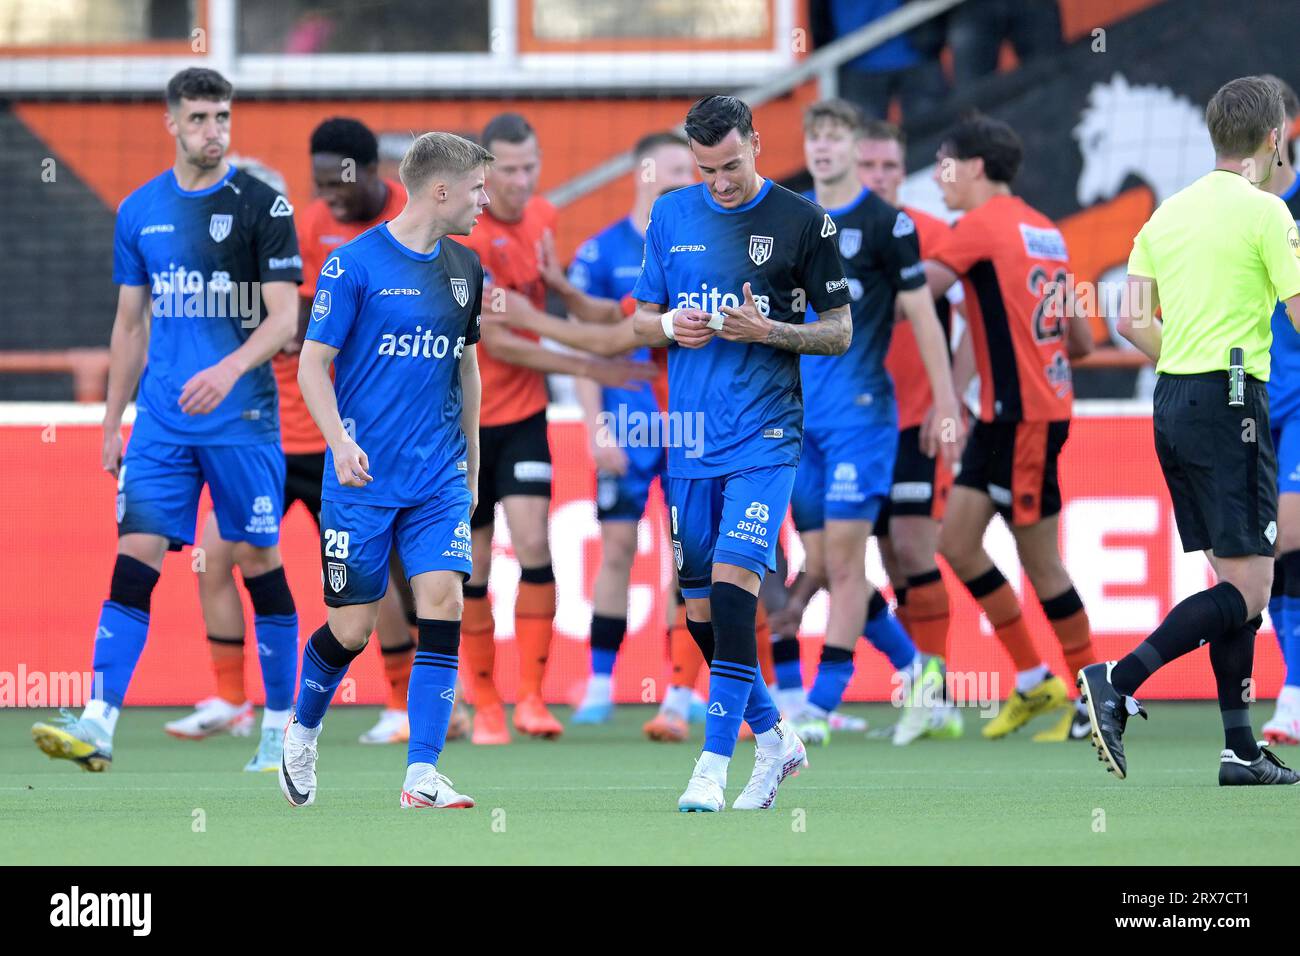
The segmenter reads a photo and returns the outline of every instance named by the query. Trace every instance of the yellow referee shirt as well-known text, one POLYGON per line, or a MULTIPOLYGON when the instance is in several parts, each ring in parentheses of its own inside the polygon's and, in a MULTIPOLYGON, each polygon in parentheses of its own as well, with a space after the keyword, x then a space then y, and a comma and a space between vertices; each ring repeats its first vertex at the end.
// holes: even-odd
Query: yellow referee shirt
POLYGON ((1213 170, 1162 203, 1136 237, 1128 264, 1128 274, 1155 279, 1163 318, 1161 353, 1156 367, 1157 373, 1188 374, 1227 370, 1231 347, 1244 349, 1246 373, 1266 382, 1270 370, 1271 316, 1277 302, 1300 293, 1300 235, 1283 199, 1255 187, 1236 172, 1213 170))

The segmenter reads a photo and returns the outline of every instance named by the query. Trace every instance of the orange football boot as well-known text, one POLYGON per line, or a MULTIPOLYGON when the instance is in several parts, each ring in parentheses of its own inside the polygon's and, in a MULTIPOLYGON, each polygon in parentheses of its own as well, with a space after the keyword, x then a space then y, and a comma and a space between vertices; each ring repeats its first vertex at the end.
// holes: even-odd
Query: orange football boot
POLYGON ((649 740, 663 742, 682 742, 689 738, 689 723, 681 717, 670 712, 661 711, 652 719, 643 725, 643 731, 649 740))
POLYGON ((506 723, 504 708, 499 702, 494 704, 477 707, 474 715, 471 742, 477 745, 497 745, 511 743, 511 738, 506 723))
POLYGON ((519 700, 515 706, 513 721, 515 727, 519 732, 530 736, 551 739, 559 738, 563 732, 563 726, 549 711, 541 697, 536 695, 530 695, 519 700))

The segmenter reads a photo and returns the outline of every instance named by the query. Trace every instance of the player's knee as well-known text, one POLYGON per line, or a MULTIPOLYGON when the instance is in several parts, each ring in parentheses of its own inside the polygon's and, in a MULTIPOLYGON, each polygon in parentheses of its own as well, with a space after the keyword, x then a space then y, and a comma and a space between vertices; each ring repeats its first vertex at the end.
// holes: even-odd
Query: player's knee
POLYGON ((547 538, 547 530, 544 524, 541 528, 522 529, 517 536, 512 528, 511 540, 514 550, 521 564, 534 565, 549 564, 551 559, 547 538))
POLYGON ((129 555, 119 553, 114 566, 110 587, 109 600, 122 606, 138 610, 146 614, 150 612, 151 596, 160 576, 159 572, 142 561, 129 555))
POLYGON ((825 573, 826 579, 832 588, 841 588, 847 585, 855 585, 862 583, 865 587, 865 562, 863 558, 854 559, 851 555, 827 554, 825 573))
POLYGON ((251 577, 245 572, 244 585, 249 594, 255 615, 260 617, 269 616, 291 616, 297 613, 282 565, 251 577))
POLYGON ((340 645, 350 651, 358 651, 364 648, 377 623, 377 605, 370 605, 363 607, 331 608, 328 619, 329 629, 340 645))
POLYGON ((980 547, 978 541, 973 545, 958 534, 952 533, 945 527, 940 534, 938 545, 938 552, 958 576, 964 579, 979 570, 980 547))
POLYGON ((245 578, 261 576, 283 566, 278 546, 264 547, 257 547, 241 541, 235 547, 233 557, 245 578))
POLYGON ((934 552, 932 548, 927 548, 924 542, 912 536, 897 536, 891 540, 894 560, 901 576, 908 577, 930 570, 934 565, 934 552))
POLYGON ((428 615, 417 611, 417 619, 436 618, 446 620, 460 620, 464 611, 464 600, 463 593, 458 574, 437 575, 438 580, 422 583, 421 593, 417 595, 417 602, 429 611, 428 615))

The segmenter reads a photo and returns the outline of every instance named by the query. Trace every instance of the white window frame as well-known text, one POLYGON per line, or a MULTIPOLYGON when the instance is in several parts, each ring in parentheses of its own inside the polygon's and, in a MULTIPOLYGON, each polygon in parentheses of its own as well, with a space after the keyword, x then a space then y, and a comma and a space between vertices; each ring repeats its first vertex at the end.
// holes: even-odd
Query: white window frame
POLYGON ((723 90, 755 84, 794 64, 795 0, 774 0, 771 49, 746 51, 580 52, 517 52, 517 0, 491 0, 489 27, 494 49, 487 53, 411 54, 240 55, 237 50, 237 0, 208 0, 207 53, 190 56, 90 56, 0 57, 0 88, 6 95, 100 93, 160 93, 170 76, 186 66, 203 65, 222 71, 242 93, 302 92, 377 93, 427 91, 430 96, 452 93, 565 92, 590 90, 593 95, 625 91, 717 88, 723 90))

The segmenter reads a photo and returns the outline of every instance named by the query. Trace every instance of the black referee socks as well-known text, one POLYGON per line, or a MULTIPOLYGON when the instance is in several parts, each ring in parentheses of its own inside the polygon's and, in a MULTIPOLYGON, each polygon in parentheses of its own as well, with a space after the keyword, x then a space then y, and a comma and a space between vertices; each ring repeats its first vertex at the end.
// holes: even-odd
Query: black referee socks
POLYGON ((1162 666, 1194 650, 1202 644, 1232 633, 1246 623, 1246 604, 1240 592, 1230 582, 1220 582, 1213 587, 1190 596, 1174 607, 1156 630, 1132 652, 1116 663, 1110 679, 1117 692, 1132 697, 1144 681, 1162 666))

